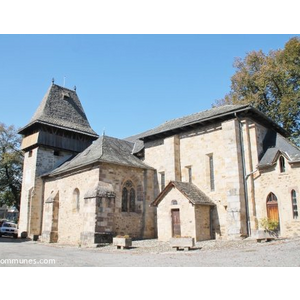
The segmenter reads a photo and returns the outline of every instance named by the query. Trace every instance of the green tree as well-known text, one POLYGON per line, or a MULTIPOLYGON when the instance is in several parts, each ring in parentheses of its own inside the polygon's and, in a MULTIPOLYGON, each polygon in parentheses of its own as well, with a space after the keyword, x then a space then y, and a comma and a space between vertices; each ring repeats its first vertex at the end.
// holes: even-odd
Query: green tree
POLYGON ((296 141, 300 134, 300 40, 297 36, 287 42, 283 50, 270 51, 267 55, 261 51, 253 51, 247 54, 245 59, 237 58, 234 63, 236 71, 231 80, 231 91, 223 99, 215 101, 215 106, 227 104, 250 104, 264 113, 281 126, 290 134, 292 140, 296 141))
POLYGON ((23 155, 20 149, 20 143, 21 139, 13 125, 8 127, 4 124, 0 123, 0 207, 4 204, 11 206, 15 206, 19 211, 20 205, 21 184, 22 180, 22 173, 23 155))

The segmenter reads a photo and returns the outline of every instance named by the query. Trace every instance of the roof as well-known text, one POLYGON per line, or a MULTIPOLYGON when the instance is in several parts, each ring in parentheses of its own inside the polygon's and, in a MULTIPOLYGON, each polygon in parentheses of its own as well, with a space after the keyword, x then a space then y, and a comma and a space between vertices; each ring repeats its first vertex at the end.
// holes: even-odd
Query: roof
POLYGON ((173 188, 175 188, 183 194, 192 204, 197 205, 204 205, 215 206, 215 203, 203 192, 195 185, 191 183, 187 182, 171 181, 152 203, 151 205, 154 206, 158 206, 159 204, 164 198, 169 191, 173 188))
POLYGON ((278 133, 274 132, 270 132, 265 136, 264 147, 265 148, 261 156, 258 166, 261 168, 271 166, 275 164, 280 154, 284 155, 290 163, 300 162, 300 149, 295 146, 287 139, 282 136, 278 133))
POLYGON ((132 154, 133 143, 115 138, 107 136, 101 136, 90 146, 85 150, 67 162, 66 162, 56 169, 49 173, 44 175, 53 176, 78 169, 99 162, 105 162, 114 164, 127 166, 140 168, 145 169, 153 169, 145 164, 140 160, 132 154))
POLYGON ((80 101, 77 95, 76 91, 72 90, 59 86, 53 83, 48 90, 38 108, 30 121, 28 125, 27 125, 18 132, 23 135, 27 129, 35 124, 42 124, 64 129, 88 135, 95 137, 99 137, 96 133, 91 127, 88 121, 80 101))
MULTIPOLYGON (((209 124, 234 118, 237 113, 241 116, 248 116, 253 118, 259 121, 263 124, 268 124, 268 127, 272 128, 279 132, 286 137, 287 132, 281 127, 274 122, 264 114, 247 103, 246 105, 226 105, 214 108, 179 118, 165 122, 157 127, 136 135, 124 139, 132 142, 136 142, 140 140, 145 141, 154 140, 163 137, 167 137, 181 132, 190 130, 198 126, 209 124)), ((133 149, 133 153, 137 153, 143 149, 143 143, 138 142, 133 149)))

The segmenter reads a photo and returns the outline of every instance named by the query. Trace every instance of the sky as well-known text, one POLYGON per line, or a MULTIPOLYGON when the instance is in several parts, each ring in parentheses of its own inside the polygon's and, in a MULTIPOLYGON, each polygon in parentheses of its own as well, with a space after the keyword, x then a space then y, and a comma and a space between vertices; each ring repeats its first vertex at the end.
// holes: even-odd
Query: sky
POLYGON ((104 132, 111 137, 123 138, 137 134, 155 127, 166 121, 211 108, 215 100, 223 98, 230 90, 230 78, 234 73, 233 62, 236 57, 245 57, 248 52, 262 50, 267 53, 271 50, 282 49, 287 41, 295 35, 206 34, 153 34, 112 34, 57 35, 40 34, 12 35, 0 35, 0 122, 20 128, 28 124, 54 78, 56 84, 72 89, 76 86, 78 95, 92 128, 100 135, 104 132))

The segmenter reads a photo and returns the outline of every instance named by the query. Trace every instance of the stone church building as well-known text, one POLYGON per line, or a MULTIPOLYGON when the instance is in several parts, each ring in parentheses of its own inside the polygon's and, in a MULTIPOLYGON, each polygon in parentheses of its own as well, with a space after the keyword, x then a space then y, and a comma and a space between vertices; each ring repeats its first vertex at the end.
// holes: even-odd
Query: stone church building
POLYGON ((157 238, 166 241, 175 236, 191 236, 197 240, 218 239, 234 239, 254 235, 261 228, 260 219, 267 218, 278 221, 281 236, 289 237, 300 235, 300 218, 297 213, 300 189, 300 150, 287 139, 287 134, 282 128, 256 109, 248 105, 227 105, 166 122, 156 128, 123 140, 103 135, 99 137, 92 129, 76 92, 53 83, 50 87, 28 125, 18 132, 23 135, 24 167, 19 228, 20 233, 46 242, 91 245, 105 241, 116 235, 129 235, 135 239, 157 238))

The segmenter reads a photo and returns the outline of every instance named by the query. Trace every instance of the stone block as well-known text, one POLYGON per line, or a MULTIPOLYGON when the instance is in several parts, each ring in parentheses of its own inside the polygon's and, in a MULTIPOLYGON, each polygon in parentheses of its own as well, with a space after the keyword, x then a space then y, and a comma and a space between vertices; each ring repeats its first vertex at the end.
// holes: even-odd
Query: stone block
POLYGON ((179 238, 174 238, 170 239, 170 243, 172 247, 172 248, 176 248, 178 251, 181 248, 187 248, 189 250, 195 246, 195 239, 191 237, 177 237, 179 238))
POLYGON ((131 238, 123 237, 114 237, 113 240, 113 244, 115 247, 116 245, 118 249, 122 249, 131 247, 132 245, 132 240, 131 238))

